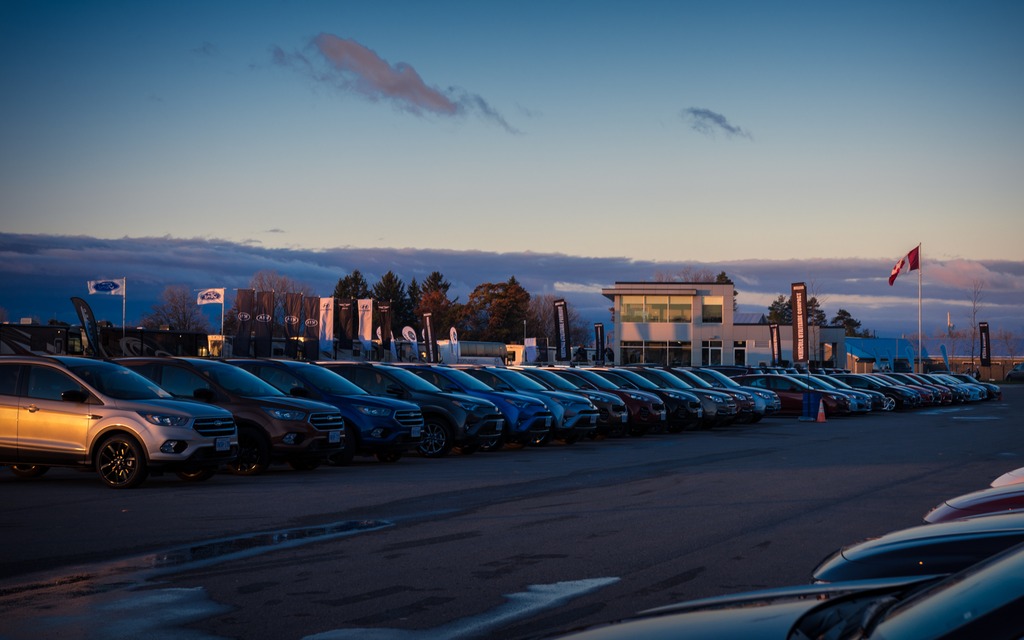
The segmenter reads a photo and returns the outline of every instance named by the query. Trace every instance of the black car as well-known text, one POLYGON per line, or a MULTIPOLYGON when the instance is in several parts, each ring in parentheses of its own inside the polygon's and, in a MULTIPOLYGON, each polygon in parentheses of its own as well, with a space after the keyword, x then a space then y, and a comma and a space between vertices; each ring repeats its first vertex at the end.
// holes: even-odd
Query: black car
POLYGON ((318 364, 340 375, 370 393, 382 397, 391 397, 411 402, 419 406, 424 418, 423 436, 417 451, 425 457, 432 458, 445 457, 455 446, 464 454, 473 453, 485 441, 501 436, 504 420, 497 407, 489 401, 464 394, 445 392, 406 369, 382 364, 332 361, 318 364))
POLYGON ((572 379, 557 375, 547 368, 543 367, 525 366, 527 367, 511 367, 512 370, 518 371, 552 390, 567 392, 585 397, 597 408, 599 415, 594 437, 621 437, 626 435, 629 428, 628 424, 629 414, 625 403, 618 395, 605 391, 585 387, 577 383, 572 379))
POLYGON ((230 363, 245 369, 283 392, 296 397, 305 397, 335 406, 341 411, 346 423, 345 449, 331 457, 331 463, 345 464, 351 461, 354 455, 371 455, 383 462, 393 462, 399 460, 405 452, 416 449, 420 444, 424 422, 422 413, 416 404, 399 400, 374 396, 342 377, 326 369, 307 362, 265 359, 229 359, 230 363))
POLYGON ((695 600, 642 612, 632 619, 562 637, 577 640, 643 640, 685 638, 689 640, 719 640, 737 638, 792 640, 818 638, 885 640, 912 638, 916 640, 961 639, 1009 640, 1024 637, 1024 546, 1018 546, 943 578, 895 578, 794 586, 695 600))
POLYGON ((949 574, 1024 542, 1024 512, 1010 512, 922 525, 896 531, 844 547, 821 562, 812 574, 816 581, 829 582, 908 576, 923 577, 949 574))

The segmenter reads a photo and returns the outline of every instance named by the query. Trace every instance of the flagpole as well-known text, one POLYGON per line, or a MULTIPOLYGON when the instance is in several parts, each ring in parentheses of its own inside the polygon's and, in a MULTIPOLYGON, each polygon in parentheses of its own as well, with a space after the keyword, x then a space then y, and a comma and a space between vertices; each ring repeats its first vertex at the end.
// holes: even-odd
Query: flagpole
POLYGON ((123 282, 122 309, 122 339, 124 340, 126 336, 126 302, 127 294, 126 277, 121 278, 123 282))
POLYGON ((919 284, 918 337, 918 358, 919 362, 918 373, 924 373, 922 343, 922 300, 923 260, 921 254, 921 243, 918 244, 918 262, 919 284))

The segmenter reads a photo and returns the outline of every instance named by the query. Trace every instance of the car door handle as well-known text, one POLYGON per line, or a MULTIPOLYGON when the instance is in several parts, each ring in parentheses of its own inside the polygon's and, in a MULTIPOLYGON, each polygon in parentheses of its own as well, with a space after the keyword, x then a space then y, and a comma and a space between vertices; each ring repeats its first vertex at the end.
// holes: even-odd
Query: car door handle
POLYGON ((26 408, 30 413, 34 413, 40 410, 38 406, 34 404, 30 404, 26 408))

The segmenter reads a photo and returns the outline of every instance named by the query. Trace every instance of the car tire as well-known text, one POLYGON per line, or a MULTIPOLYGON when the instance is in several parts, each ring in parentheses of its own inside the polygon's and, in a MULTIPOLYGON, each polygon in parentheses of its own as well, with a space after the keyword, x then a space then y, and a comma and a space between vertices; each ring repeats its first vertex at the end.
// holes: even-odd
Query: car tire
POLYGON ((10 468, 13 474, 19 478, 28 479, 40 477, 48 471, 49 471, 50 467, 38 465, 12 465, 10 468))
POLYGON ((265 437, 255 431, 247 430, 239 432, 238 438, 239 446, 238 457, 227 466, 232 473, 239 475, 257 475, 266 471, 270 463, 270 447, 265 437))
POLYGON ((178 471, 176 474, 181 480, 189 482, 200 482, 208 480, 216 474, 217 470, 214 468, 201 468, 199 469, 178 471))
POLYGON ((102 441, 97 450, 95 457, 95 467, 102 481, 109 487, 117 489, 126 489, 135 487, 142 483, 148 475, 148 469, 146 459, 141 447, 131 436, 116 434, 102 441))
POLYGON ((439 458, 447 456, 453 447, 453 429, 443 419, 435 417, 426 417, 424 423, 421 442, 418 446, 418 450, 421 455, 428 458, 439 458))

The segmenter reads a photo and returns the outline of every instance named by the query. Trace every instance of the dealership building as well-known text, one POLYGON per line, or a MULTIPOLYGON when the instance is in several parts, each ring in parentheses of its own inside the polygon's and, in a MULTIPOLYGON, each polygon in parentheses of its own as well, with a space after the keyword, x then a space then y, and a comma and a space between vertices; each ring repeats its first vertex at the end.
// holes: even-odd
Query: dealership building
MULTIPOLYGON (((616 282, 613 287, 602 289, 602 294, 612 301, 613 338, 610 344, 616 364, 646 363, 676 366, 724 365, 755 366, 771 364, 771 326, 764 314, 735 313, 734 308, 734 285, 730 283, 616 282)), ((844 327, 811 327, 807 330, 809 361, 816 366, 846 366, 844 327)), ((782 363, 793 363, 793 330, 791 325, 779 326, 782 363)))

